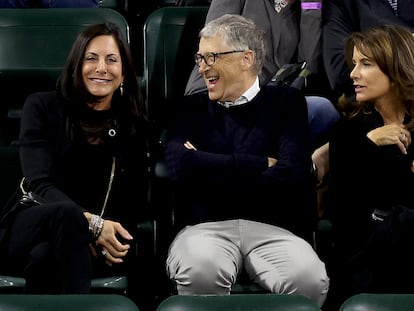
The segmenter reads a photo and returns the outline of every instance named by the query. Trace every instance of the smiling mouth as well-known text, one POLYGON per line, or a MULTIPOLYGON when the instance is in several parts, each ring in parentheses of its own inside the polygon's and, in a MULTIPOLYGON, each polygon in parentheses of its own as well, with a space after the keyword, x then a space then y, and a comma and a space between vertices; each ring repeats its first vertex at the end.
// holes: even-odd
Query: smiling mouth
POLYGON ((212 76, 207 78, 205 78, 207 87, 209 90, 213 89, 215 85, 216 85, 219 79, 220 78, 216 76, 212 76))
POLYGON ((112 80, 105 79, 91 78, 90 80, 97 83, 107 83, 111 81, 112 80))
POLYGON ((205 79, 210 83, 215 83, 218 79, 218 77, 210 77, 205 79))

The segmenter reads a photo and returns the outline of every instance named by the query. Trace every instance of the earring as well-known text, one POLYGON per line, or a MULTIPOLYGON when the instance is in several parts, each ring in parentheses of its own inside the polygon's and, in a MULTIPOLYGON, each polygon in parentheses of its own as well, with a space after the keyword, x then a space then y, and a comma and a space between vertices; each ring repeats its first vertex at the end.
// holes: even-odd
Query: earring
POLYGON ((123 83, 122 81, 119 87, 120 94, 122 97, 124 92, 123 87, 123 83))

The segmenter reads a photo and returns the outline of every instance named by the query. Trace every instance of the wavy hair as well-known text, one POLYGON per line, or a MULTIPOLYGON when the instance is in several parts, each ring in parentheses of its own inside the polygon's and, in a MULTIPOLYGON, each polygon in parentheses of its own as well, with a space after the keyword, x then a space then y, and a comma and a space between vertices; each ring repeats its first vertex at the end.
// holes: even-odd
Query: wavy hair
MULTIPOLYGON (((345 46, 345 55, 348 66, 352 69, 354 66, 352 62, 353 52, 354 47, 374 61, 385 75, 389 78, 397 98, 403 102, 412 120, 409 124, 412 129, 414 126, 414 122, 413 118, 414 114, 414 36, 409 30, 401 26, 395 25, 383 25, 374 27, 361 32, 354 32, 347 40, 345 46)), ((356 109, 352 115, 354 115, 361 111, 366 111, 371 102, 359 102, 356 109)))

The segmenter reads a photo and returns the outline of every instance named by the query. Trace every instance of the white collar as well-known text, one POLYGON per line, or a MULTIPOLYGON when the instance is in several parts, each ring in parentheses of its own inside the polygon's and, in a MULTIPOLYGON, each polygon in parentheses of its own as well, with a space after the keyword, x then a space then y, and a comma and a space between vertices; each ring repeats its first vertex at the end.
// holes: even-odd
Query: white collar
POLYGON ((257 76, 256 79, 252 86, 248 89, 237 99, 233 102, 229 101, 223 102, 217 102, 227 108, 231 106, 235 106, 244 104, 252 100, 257 94, 260 90, 259 82, 259 78, 257 76))

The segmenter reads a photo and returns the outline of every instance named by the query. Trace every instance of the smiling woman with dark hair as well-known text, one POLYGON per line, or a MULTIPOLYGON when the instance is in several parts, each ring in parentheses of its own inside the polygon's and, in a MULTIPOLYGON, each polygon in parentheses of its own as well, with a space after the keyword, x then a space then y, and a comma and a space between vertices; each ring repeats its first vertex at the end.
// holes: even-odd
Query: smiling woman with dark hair
POLYGON ((46 203, 30 208, 17 208, 13 200, 0 211, 0 218, 8 220, 2 223, 0 234, 2 260, 7 262, 7 272, 25 276, 27 293, 89 293, 92 276, 106 276, 114 273, 128 275, 128 267, 134 254, 129 243, 134 239, 136 223, 144 217, 147 187, 147 167, 146 154, 147 124, 141 113, 137 81, 128 44, 118 28, 111 23, 88 26, 76 39, 70 52, 56 91, 36 93, 29 96, 24 105, 19 142, 21 164, 24 177, 23 187, 44 199, 46 203))

